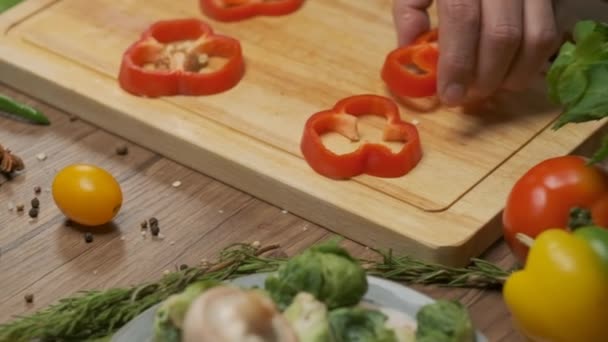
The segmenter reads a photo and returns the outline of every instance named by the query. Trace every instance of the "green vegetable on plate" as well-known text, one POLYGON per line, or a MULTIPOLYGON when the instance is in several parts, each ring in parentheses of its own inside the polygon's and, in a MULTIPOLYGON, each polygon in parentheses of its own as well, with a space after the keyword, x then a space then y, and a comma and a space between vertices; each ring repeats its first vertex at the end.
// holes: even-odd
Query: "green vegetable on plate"
POLYGON ((300 342, 328 342, 330 337, 328 317, 328 311, 326 305, 318 300, 312 295, 308 293, 302 292, 295 297, 291 305, 284 311, 284 315, 293 328, 300 342))
POLYGON ((181 293, 173 295, 166 299, 161 305, 156 313, 155 322, 155 337, 156 341, 177 342, 181 342, 181 329, 183 326, 183 321, 191 303, 200 295, 205 291, 222 283, 212 280, 210 281, 203 281, 194 283, 190 285, 181 293))
POLYGON ((285 309, 300 292, 308 292, 327 305, 329 310, 344 306, 349 306, 358 304, 368 290, 365 271, 358 261, 350 256, 346 251, 334 243, 327 243, 313 247, 283 264, 276 273, 268 277, 265 284, 266 289, 281 309, 285 309))
POLYGON ((312 247, 283 264, 266 278, 263 289, 248 289, 218 282, 196 282, 180 294, 173 295, 162 303, 155 317, 155 341, 195 341, 234 342, 244 340, 252 340, 270 342, 283 341, 314 342, 475 342, 475 332, 466 308, 456 301, 440 301, 422 306, 415 318, 390 308, 378 306, 363 299, 368 290, 368 278, 359 263, 333 241, 312 247))
POLYGON ((382 313, 378 311, 360 307, 342 308, 332 311, 329 316, 332 337, 331 342, 398 342, 394 331, 386 326, 387 317, 382 313))
POLYGON ((471 342, 475 341, 475 334, 472 322, 466 308, 460 303, 456 301, 444 300, 440 300, 433 303, 422 307, 417 314, 417 319, 416 342, 471 342))

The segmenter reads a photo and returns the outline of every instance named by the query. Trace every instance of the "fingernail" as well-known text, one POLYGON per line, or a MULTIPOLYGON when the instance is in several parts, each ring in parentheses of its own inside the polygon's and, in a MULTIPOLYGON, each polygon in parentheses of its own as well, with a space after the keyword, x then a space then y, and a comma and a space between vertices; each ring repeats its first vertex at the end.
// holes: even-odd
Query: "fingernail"
POLYGON ((460 83, 450 83, 445 89, 442 94, 441 99, 444 104, 449 105, 456 105, 460 103, 464 99, 466 95, 466 90, 464 85, 460 83))

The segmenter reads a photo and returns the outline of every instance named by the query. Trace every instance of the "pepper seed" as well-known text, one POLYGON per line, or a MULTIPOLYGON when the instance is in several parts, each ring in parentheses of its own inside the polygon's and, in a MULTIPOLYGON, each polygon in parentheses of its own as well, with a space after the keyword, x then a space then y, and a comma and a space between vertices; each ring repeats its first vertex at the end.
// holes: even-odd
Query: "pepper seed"
POLYGON ((93 242, 94 238, 93 234, 89 232, 87 232, 84 234, 84 238, 86 243, 90 243, 93 242))
POLYGON ((15 207, 18 212, 20 212, 24 211, 25 205, 23 203, 19 203, 15 205, 17 206, 15 207))
POLYGON ((39 211, 37 208, 31 208, 28 213, 31 218, 35 218, 38 217, 39 211))
POLYGON ((128 154, 129 151, 127 146, 125 145, 121 145, 116 148, 116 154, 119 155, 123 156, 128 154))
POLYGON ((29 293, 25 295, 24 298, 27 304, 28 303, 33 303, 34 299, 34 295, 30 293, 29 293))
POLYGON ((39 202, 38 198, 35 198, 31 200, 31 204, 32 208, 34 208, 38 209, 40 205, 40 200, 39 202))
POLYGON ((146 229, 148 225, 148 222, 146 221, 142 221, 140 224, 141 229, 146 229))
POLYGON ((36 195, 40 194, 42 190, 40 186, 35 186, 34 188, 34 192, 36 195))

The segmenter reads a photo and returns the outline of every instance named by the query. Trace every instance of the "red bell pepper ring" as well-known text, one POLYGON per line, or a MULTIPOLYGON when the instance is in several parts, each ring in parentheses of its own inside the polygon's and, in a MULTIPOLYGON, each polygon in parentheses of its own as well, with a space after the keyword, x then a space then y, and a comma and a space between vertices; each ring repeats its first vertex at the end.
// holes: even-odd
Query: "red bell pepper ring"
POLYGON ((391 52, 386 58, 381 74, 382 78, 391 92, 396 95, 402 97, 416 98, 421 97, 429 97, 435 95, 437 91, 437 65, 439 56, 439 52, 437 44, 438 35, 438 31, 434 29, 416 39, 413 44, 401 47, 391 52))
POLYGON ((202 12, 206 15, 219 21, 237 21, 247 19, 256 16, 280 16, 289 14, 299 9, 305 0, 199 0, 199 4, 202 12))
POLYGON ((124 53, 119 75, 119 84, 126 91, 135 95, 153 97, 180 95, 208 95, 223 92, 233 87, 242 79, 245 69, 245 65, 240 42, 230 37, 215 34, 210 26, 197 19, 178 19, 157 22, 152 25, 141 35, 140 39, 131 45, 124 53), (214 70, 207 68, 215 57, 226 62, 214 70))
POLYGON ((374 95, 358 95, 341 100, 332 109, 319 112, 311 116, 306 123, 301 141, 301 151, 308 164, 318 173, 332 179, 347 179, 362 174, 367 174, 372 176, 390 178, 400 177, 406 174, 416 166, 423 156, 418 131, 414 125, 401 120, 398 108, 393 101, 385 97, 374 95), (405 143, 400 152, 394 153, 386 145, 366 143, 362 145, 354 152, 339 155, 333 152, 323 144, 321 136, 325 133, 332 131, 336 132, 353 141, 359 141, 360 137, 357 128, 357 117, 363 115, 373 115, 386 117, 387 121, 383 136, 383 141, 400 141, 405 143))
POLYGON ((439 29, 435 28, 421 35, 416 39, 415 40, 413 44, 415 45, 426 44, 431 44, 436 45, 438 40, 438 30, 439 29))

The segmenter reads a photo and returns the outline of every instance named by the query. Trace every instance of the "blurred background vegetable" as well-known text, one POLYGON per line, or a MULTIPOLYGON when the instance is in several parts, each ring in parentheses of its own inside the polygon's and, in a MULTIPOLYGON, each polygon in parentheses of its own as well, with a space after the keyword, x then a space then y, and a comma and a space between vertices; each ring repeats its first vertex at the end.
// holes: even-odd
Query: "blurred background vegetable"
POLYGON ((13 99, 6 96, 0 94, 0 113, 1 113, 18 118, 34 123, 42 125, 48 125, 51 123, 46 116, 41 112, 34 108, 24 104, 20 103, 13 99))
MULTIPOLYGON (((606 91, 606 85, 608 81, 608 24, 589 20, 577 22, 574 31, 574 42, 566 42, 561 48, 557 58, 552 65, 547 76, 550 98, 556 103, 563 107, 563 112, 554 127, 556 130, 570 123, 579 123, 600 120, 608 116, 608 98, 606 91)), ((608 157, 608 136, 606 136, 591 160, 591 163, 600 162, 608 157)))
POLYGON ((397 342, 396 336, 393 330, 386 326, 387 317, 379 311, 358 307, 351 308, 342 308, 334 310, 329 314, 330 329, 332 336, 331 342, 348 342, 352 341, 367 342, 397 342))
POLYGON ((0 0, 0 13, 1 13, 19 3, 25 0, 0 0))
POLYGON ((183 326, 184 319, 191 304, 195 299, 205 291, 222 283, 215 280, 207 280, 194 283, 190 285, 182 292, 171 296, 161 304, 156 312, 155 318, 154 335, 156 341, 173 342, 182 342, 182 337, 181 330, 183 326))
POLYGON ((472 321, 466 308, 460 302, 449 300, 439 300, 421 308, 417 314, 417 319, 416 342, 474 342, 476 339, 472 321))
POLYGON ((289 306, 297 294, 301 292, 307 292, 312 294, 319 300, 325 303, 330 310, 339 307, 358 304, 367 291, 368 287, 366 273, 358 260, 354 259, 342 248, 333 242, 311 247, 303 253, 295 257, 280 267, 276 274, 269 276, 266 281, 265 287, 282 310, 289 306))

